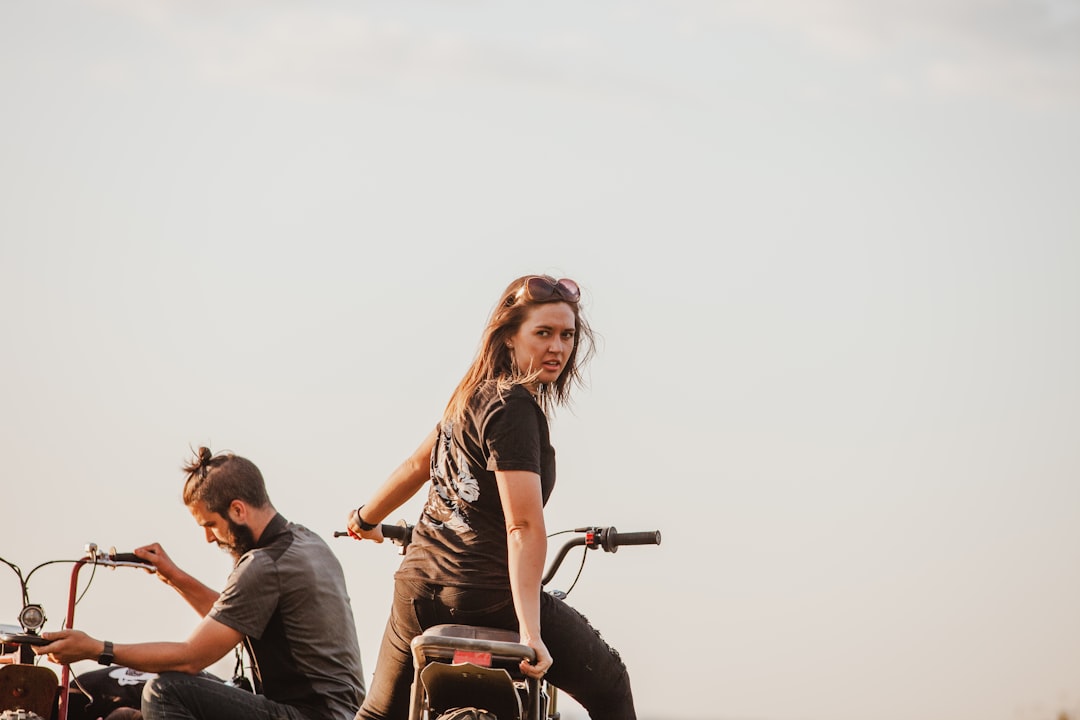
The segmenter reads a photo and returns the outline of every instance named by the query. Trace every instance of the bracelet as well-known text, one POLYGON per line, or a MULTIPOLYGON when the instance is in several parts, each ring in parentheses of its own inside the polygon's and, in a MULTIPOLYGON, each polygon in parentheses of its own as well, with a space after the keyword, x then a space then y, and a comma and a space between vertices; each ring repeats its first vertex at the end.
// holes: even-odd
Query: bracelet
POLYGON ((362 531, 370 531, 378 527, 378 523, 368 523, 364 521, 360 513, 364 506, 362 505, 357 508, 355 512, 357 523, 362 531))

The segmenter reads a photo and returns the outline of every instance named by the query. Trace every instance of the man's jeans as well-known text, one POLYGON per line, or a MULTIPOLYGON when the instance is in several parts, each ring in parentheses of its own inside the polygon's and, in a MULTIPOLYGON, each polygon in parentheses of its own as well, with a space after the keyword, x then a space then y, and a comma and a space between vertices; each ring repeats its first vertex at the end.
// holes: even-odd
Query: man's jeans
POLYGON ((176 672, 164 672, 148 682, 144 688, 142 698, 142 712, 145 720, 309 720, 298 709, 273 701, 244 689, 227 685, 218 680, 176 672))

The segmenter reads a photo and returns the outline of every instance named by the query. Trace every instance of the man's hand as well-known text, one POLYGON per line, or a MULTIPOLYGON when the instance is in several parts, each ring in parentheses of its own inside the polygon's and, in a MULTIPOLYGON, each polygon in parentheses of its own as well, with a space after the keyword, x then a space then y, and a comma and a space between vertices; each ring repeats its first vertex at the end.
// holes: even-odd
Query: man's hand
POLYGON ((212 589, 202 583, 177 566, 157 542, 134 549, 134 554, 140 558, 154 565, 158 578, 177 591, 201 616, 205 617, 212 607, 219 595, 218 591, 212 589))
POLYGON ((46 645, 31 647, 36 655, 47 655, 50 661, 59 664, 69 664, 80 660, 97 659, 104 650, 104 642, 93 638, 78 630, 63 630, 42 633, 42 637, 52 642, 46 645))
POLYGON ((175 564, 161 546, 157 542, 136 548, 133 552, 136 556, 150 563, 155 567, 158 578, 170 585, 174 585, 181 574, 179 567, 175 564))

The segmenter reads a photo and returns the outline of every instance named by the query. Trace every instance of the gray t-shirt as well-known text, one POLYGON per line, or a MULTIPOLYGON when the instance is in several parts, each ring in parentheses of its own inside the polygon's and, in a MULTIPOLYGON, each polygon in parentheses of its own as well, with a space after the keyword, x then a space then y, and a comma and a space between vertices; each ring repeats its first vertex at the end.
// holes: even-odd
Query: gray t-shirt
POLYGON ((313 719, 352 720, 365 695, 360 654, 352 611, 340 563, 325 542, 307 528, 291 523, 278 513, 265 528, 255 548, 241 556, 224 589, 208 615, 244 635, 255 662, 256 678, 265 697, 297 708, 313 719))

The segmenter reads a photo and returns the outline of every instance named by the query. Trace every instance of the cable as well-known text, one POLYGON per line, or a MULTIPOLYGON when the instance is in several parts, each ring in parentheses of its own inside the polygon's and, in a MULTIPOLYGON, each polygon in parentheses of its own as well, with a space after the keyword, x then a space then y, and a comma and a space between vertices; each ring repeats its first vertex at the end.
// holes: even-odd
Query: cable
POLYGON ((88 700, 88 707, 93 704, 94 698, 92 694, 86 690, 80 682, 78 675, 73 668, 69 665, 71 680, 82 694, 85 695, 88 700))
POLYGON ((77 606, 82 600, 96 576, 96 571, 98 564, 96 560, 90 565, 92 566, 91 575, 86 585, 75 601, 74 605, 77 606))
POLYGON ((583 546, 582 558, 576 576, 568 589, 564 591, 564 595, 568 595, 576 585, 582 574, 586 558, 588 555, 588 548, 583 546))

